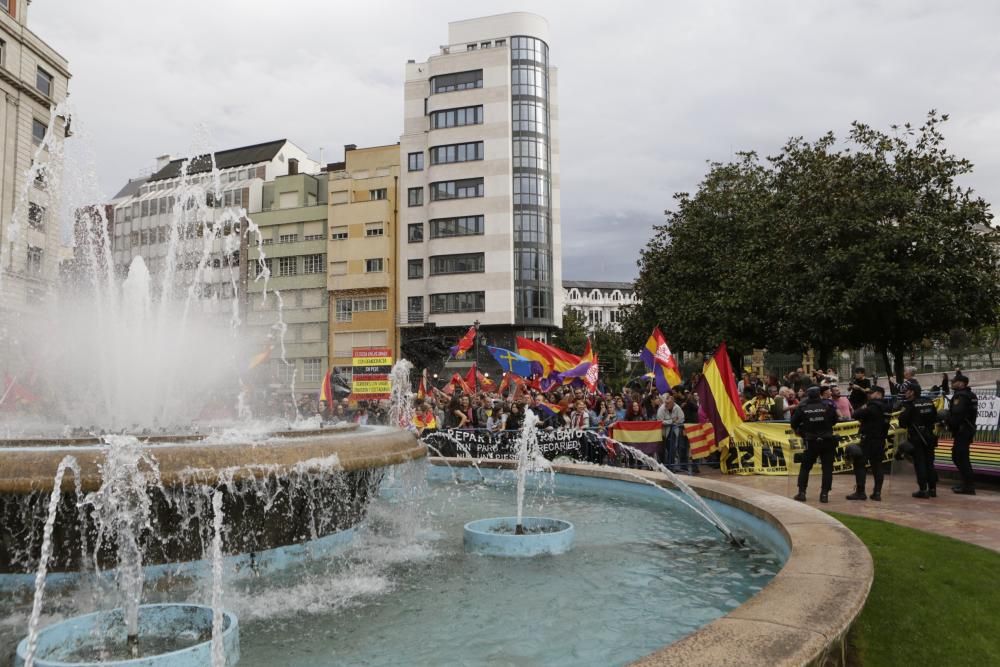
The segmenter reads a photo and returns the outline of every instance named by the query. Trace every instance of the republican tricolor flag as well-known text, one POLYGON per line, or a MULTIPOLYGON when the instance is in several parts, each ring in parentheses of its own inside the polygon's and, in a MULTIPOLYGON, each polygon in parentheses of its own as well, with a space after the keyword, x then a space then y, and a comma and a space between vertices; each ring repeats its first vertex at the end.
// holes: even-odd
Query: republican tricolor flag
POLYGON ((471 326, 464 336, 458 341, 456 345, 450 348, 450 355, 455 358, 460 359, 464 358, 465 354, 474 344, 477 331, 475 326, 471 326))
POLYGON ((640 353, 641 358, 649 371, 653 372, 658 392, 662 394, 669 391, 671 387, 678 385, 682 382, 678 364, 658 326, 656 326, 640 353))
POLYGON ((698 395, 700 408, 713 428, 714 438, 718 447, 724 450, 728 445, 730 436, 740 424, 744 422, 745 418, 725 343, 724 341, 704 366, 702 376, 694 390, 698 395))

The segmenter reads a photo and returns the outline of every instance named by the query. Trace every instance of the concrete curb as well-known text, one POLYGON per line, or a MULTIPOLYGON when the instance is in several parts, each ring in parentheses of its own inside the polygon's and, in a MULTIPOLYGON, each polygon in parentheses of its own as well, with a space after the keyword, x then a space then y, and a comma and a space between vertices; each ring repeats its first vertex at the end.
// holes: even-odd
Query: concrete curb
MULTIPOLYGON (((781 496, 716 480, 688 477, 684 480, 704 497, 735 507, 774 526, 787 540, 792 549, 784 567, 762 591, 722 618, 634 663, 641 667, 684 666, 754 666, 769 667, 810 665, 835 666, 844 664, 846 635, 865 604, 874 576, 873 560, 867 548, 856 535, 832 517, 816 509, 781 496)), ((556 472, 634 482, 634 478, 610 468, 573 464, 554 466, 556 472)), ((663 486, 672 487, 666 476, 659 473, 631 470, 663 486)), ((478 466, 513 468, 511 461, 483 460, 478 466)), ((471 466, 471 459, 447 459, 450 466, 471 466)), ((430 458, 440 466, 441 458, 430 458)))

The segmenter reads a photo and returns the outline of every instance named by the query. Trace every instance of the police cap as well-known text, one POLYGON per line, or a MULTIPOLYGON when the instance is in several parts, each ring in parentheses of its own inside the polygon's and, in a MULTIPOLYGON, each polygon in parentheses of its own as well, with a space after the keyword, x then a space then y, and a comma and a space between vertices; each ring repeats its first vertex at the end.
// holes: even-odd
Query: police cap
POLYGON ((952 382, 962 382, 968 385, 969 381, 968 377, 964 375, 961 371, 956 371, 954 378, 953 377, 952 382))

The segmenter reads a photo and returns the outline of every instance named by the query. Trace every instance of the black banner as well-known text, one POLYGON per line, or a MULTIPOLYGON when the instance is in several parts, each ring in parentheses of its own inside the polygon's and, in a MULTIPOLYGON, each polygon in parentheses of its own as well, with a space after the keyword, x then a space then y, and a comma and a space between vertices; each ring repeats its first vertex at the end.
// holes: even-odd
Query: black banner
MULTIPOLYGON (((423 434, 423 440, 446 457, 464 457, 500 459, 512 460, 516 458, 516 440, 519 435, 517 431, 490 432, 483 429, 447 429, 423 434)), ((603 463, 607 457, 599 435, 595 432, 576 429, 558 429, 551 431, 537 431, 539 451, 549 460, 562 456, 594 463, 603 463)))

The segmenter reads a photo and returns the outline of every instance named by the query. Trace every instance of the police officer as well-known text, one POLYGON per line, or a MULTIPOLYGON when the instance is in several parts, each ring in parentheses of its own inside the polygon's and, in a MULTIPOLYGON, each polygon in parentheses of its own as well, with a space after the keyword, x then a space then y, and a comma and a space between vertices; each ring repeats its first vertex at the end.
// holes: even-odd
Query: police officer
POLYGON ((803 454, 798 477, 798 493, 794 496, 794 500, 805 501, 809 474, 817 458, 821 460, 822 476, 820 503, 829 503, 828 494, 832 486, 832 475, 836 442, 832 429, 837 420, 836 409, 822 401, 819 387, 809 387, 806 400, 797 407, 791 418, 791 429, 803 439, 807 448, 803 454))
POLYGON ((934 465, 934 450, 937 444, 937 437, 933 431, 938 419, 936 407, 930 398, 921 396, 921 390, 917 381, 912 379, 904 382, 901 388, 903 393, 902 410, 899 417, 900 426, 907 429, 908 437, 913 447, 913 460, 919 489, 911 495, 916 498, 936 498, 937 475, 934 465))
POLYGON ((973 472, 970 460, 970 445, 975 434, 978 411, 978 399, 968 386, 969 379, 958 370, 951 383, 954 392, 950 404, 947 423, 953 438, 952 459, 963 481, 960 485, 952 487, 952 491, 959 494, 975 495, 973 472))
POLYGON ((847 449, 856 448, 856 454, 852 457, 856 482, 856 491, 845 498, 849 500, 866 500, 866 463, 871 466, 874 479, 874 488, 870 498, 876 501, 881 501, 881 491, 884 480, 883 461, 886 439, 889 432, 889 420, 886 414, 883 388, 877 386, 870 389, 865 403, 856 409, 853 416, 859 422, 860 446, 852 446, 847 449))

